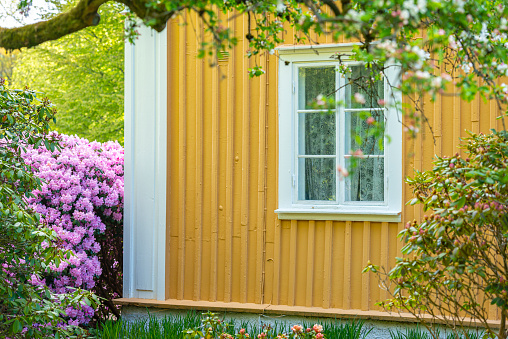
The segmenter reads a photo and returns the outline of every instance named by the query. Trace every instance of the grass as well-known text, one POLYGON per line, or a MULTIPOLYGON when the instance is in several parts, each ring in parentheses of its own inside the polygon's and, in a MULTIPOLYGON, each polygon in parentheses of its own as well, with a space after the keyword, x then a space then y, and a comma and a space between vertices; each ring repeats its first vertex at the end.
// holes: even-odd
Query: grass
POLYGON ((178 316, 166 317, 162 319, 158 319, 151 316, 145 320, 140 320, 129 322, 125 322, 121 320, 115 321, 107 321, 102 324, 98 330, 97 337, 104 339, 115 339, 136 338, 143 339, 176 338, 182 338, 182 334, 184 330, 197 327, 201 325, 201 316, 195 312, 190 312, 183 316, 178 316))

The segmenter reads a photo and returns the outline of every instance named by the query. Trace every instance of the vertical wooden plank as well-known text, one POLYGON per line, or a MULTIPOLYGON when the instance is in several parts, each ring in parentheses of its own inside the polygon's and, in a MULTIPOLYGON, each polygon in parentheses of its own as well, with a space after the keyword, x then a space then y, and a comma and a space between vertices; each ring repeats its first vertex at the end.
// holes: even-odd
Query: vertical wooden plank
MULTIPOLYGON (((258 163, 257 202, 257 249, 256 272, 256 294, 255 301, 261 304, 264 302, 265 256, 265 242, 264 240, 266 224, 266 199, 265 195, 266 177, 266 97, 266 73, 259 77, 260 88, 259 99, 259 136, 258 149, 259 159, 258 163)), ((260 55, 260 66, 266 69, 266 53, 260 55)))
POLYGON ((434 148, 434 154, 441 156, 442 154, 442 99, 442 95, 437 95, 434 104, 434 121, 432 126, 434 134, 435 141, 434 148))
POLYGON ((275 218, 275 226, 274 249, 274 265, 273 288, 273 294, 272 298, 271 303, 276 305, 280 303, 280 284, 281 262, 281 251, 282 245, 281 240, 282 228, 281 221, 275 218))
MULTIPOLYGON (((490 119, 489 126, 489 131, 486 132, 489 133, 491 129, 495 129, 498 130, 498 126, 497 113, 498 110, 496 101, 494 100, 490 100, 489 103, 489 115, 490 119)), ((496 82, 496 86, 500 83, 495 79, 493 80, 496 82)))
MULTIPOLYGON (((235 66, 235 50, 232 49, 228 64, 228 70, 227 85, 227 112, 226 120, 227 128, 226 173, 226 222, 225 229, 226 237, 225 244, 226 248, 225 261, 225 275, 224 298, 224 302, 230 302, 231 300, 233 273, 233 250, 234 204, 233 198, 234 160, 234 115, 235 110, 234 99, 236 81, 234 76, 235 66)), ((231 31, 235 31, 235 20, 229 22, 231 31)))
POLYGON ((489 320, 498 320, 500 319, 500 315, 499 308, 497 305, 493 305, 489 304, 488 309, 488 316, 489 320))
MULTIPOLYGON (((413 140, 409 137, 407 133, 403 132, 402 137, 402 147, 403 167, 402 176, 401 180, 403 181, 406 177, 414 174, 413 167, 412 165, 415 157, 410 154, 413 152, 412 147, 413 140)), ((402 212, 402 217, 401 219, 403 223, 408 220, 412 220, 414 217, 414 212, 415 208, 409 205, 405 205, 405 202, 410 199, 407 197, 411 197, 412 192, 408 184, 403 182, 402 187, 402 195, 403 195, 401 208, 402 212)), ((378 290, 374 290, 372 287, 372 296, 373 298, 377 297, 378 290)), ((403 104, 407 104, 408 100, 402 97, 403 104)), ((371 224, 371 233, 375 228, 377 231, 377 224, 373 228, 371 224)), ((374 248, 377 246, 378 242, 376 241, 372 248, 374 248)), ((402 247, 399 243, 397 248, 399 249, 402 247)), ((378 258, 375 258, 377 262, 378 258)))
MULTIPOLYGON (((168 132, 167 159, 167 191, 166 224, 166 264, 165 273, 166 277, 165 284, 165 294, 166 298, 174 298, 173 289, 172 289, 175 284, 173 278, 177 272, 174 266, 174 262, 175 254, 174 249, 178 247, 175 246, 173 233, 172 233, 174 225, 178 225, 175 221, 177 220, 175 210, 175 202, 179 201, 174 197, 179 193, 175 188, 175 183, 174 178, 177 171, 174 165, 178 162, 173 158, 176 153, 173 147, 179 143, 174 138, 178 136, 177 132, 170 134, 168 132)), ((174 36, 178 33, 177 22, 175 20, 168 24, 167 41, 168 50, 167 52, 168 60, 167 77, 168 81, 167 96, 168 117, 167 122, 167 131, 176 131, 178 128, 178 120, 177 116, 178 110, 174 104, 177 100, 178 86, 178 82, 174 85, 178 78, 179 69, 177 64, 179 55, 169 50, 169 46, 173 46, 178 44, 178 37, 174 36)))
POLYGON ((344 292, 343 309, 351 309, 351 279, 352 257, 352 221, 346 221, 345 240, 344 255, 345 259, 344 268, 344 292))
MULTIPOLYGON (((459 147, 461 132, 460 134, 461 124, 461 106, 463 103, 460 97, 458 95, 454 97, 453 104, 453 122, 452 126, 453 136, 453 150, 452 154, 449 154, 450 156, 454 154, 458 151, 458 145, 459 147)), ((454 88, 454 94, 458 91, 455 85, 454 88)))
MULTIPOLYGON (((274 212, 278 204, 277 159, 278 150, 277 145, 278 118, 277 95, 278 60, 275 55, 268 55, 266 63, 267 80, 266 85, 267 100, 266 105, 266 146, 265 144, 266 160, 265 166, 266 170, 266 179, 265 183, 266 195, 266 224, 271 226, 277 217, 274 212)), ((273 286, 272 282, 274 265, 271 259, 274 255, 274 247, 273 245, 275 236, 273 227, 265 227, 265 234, 266 252, 265 259, 266 267, 265 266, 266 276, 264 290, 265 300, 272 300, 273 294, 273 286)))
MULTIPOLYGON (((204 92, 204 82, 203 59, 196 59, 196 127, 196 162, 195 197, 196 202, 195 211, 195 247, 194 278, 194 287, 193 300, 201 300, 202 270, 202 241, 203 225, 202 221, 203 207, 203 126, 204 112, 203 108, 204 92)), ((199 28, 198 30, 202 36, 203 30, 202 24, 196 13, 195 20, 199 28)))
MULTIPOLYGON (((381 228, 381 266, 385 268, 384 269, 388 271, 389 269, 390 258, 389 257, 389 248, 390 244, 389 233, 389 226, 388 222, 383 222, 381 228)), ((381 292, 381 297, 384 299, 388 299, 390 296, 387 290, 381 292)))
POLYGON ((186 66, 182 69, 186 79, 186 99, 185 103, 186 119, 186 138, 185 145, 186 159, 185 202, 186 206, 185 211, 185 250, 184 255, 186 258, 185 270, 184 299, 191 300, 194 298, 194 290, 196 247, 196 235, 195 214, 197 202, 196 201, 196 155, 198 140, 196 135, 197 111, 196 81, 197 79, 196 69, 197 53, 197 44, 195 28, 193 24, 196 18, 195 13, 188 12, 187 18, 192 24, 185 27, 187 32, 186 49, 186 66))
MULTIPOLYGON (((416 139, 415 137, 413 141, 414 151, 414 169, 416 169, 421 171, 423 168, 423 137, 421 132, 416 134, 416 139)), ((414 215, 417 220, 421 220, 421 205, 417 204, 413 206, 414 210, 414 215)))
MULTIPOLYGON (((179 207, 179 253, 178 284, 177 299, 183 299, 185 284, 185 229, 186 225, 185 218, 185 211, 186 191, 185 187, 186 177, 186 108, 186 78, 184 72, 179 72, 179 85, 180 93, 178 100, 180 104, 179 109, 179 172, 180 176, 179 187, 179 197, 181 197, 179 207)), ((187 61, 186 56, 186 45, 187 35, 185 29, 180 29, 179 50, 179 64, 181 65, 181 69, 185 69, 187 61)), ((182 16, 184 21, 186 18, 185 12, 182 16)))
MULTIPOLYGON (((371 229, 370 222, 365 221, 363 227, 363 251, 362 255, 363 261, 363 267, 367 266, 371 256, 371 229)), ((370 306, 370 274, 362 274, 362 310, 369 310, 370 306)))
MULTIPOLYGON (((250 173, 249 169, 250 143, 250 84, 248 75, 246 71, 249 67, 250 63, 250 58, 243 57, 242 70, 240 75, 242 78, 242 96, 243 100, 242 115, 242 151, 241 155, 242 159, 242 170, 241 212, 241 242, 242 244, 240 293, 242 302, 247 302, 248 292, 248 284, 249 278, 248 271, 249 237, 249 230, 248 226, 249 220, 249 183, 250 173)), ((243 19, 243 36, 245 37, 248 33, 247 21, 243 19)), ((248 40, 243 38, 242 42, 243 50, 248 49, 248 40)))
POLYGON ((324 257, 323 288, 323 308, 330 308, 331 304, 331 291, 332 287, 331 281, 332 273, 331 275, 332 265, 332 248, 333 226, 333 222, 328 219, 325 223, 325 240, 324 257))
POLYGON ((215 65, 212 71, 212 84, 211 88, 212 102, 211 112, 212 116, 212 124, 211 141, 212 145, 211 170, 211 197, 210 201, 211 207, 211 226, 212 230, 211 237, 211 247, 210 292, 210 301, 217 301, 218 281, 218 245, 219 223, 218 209, 219 203, 219 175, 220 171, 219 164, 219 152, 220 148, 219 141, 219 125, 220 113, 219 88, 219 66, 215 65))
POLYGON ((309 221, 308 241, 307 252, 308 252, 307 257, 307 265, 306 269, 307 273, 306 294, 306 307, 312 307, 313 305, 314 278, 315 280, 314 273, 315 239, 315 221, 309 221))
POLYGON ((478 94, 470 104, 471 104, 471 112, 472 132, 476 134, 479 133, 480 128, 479 119, 480 104, 481 100, 478 94))
POLYGON ((289 275, 288 298, 288 306, 295 306, 296 281, 296 277, 297 265, 296 261, 297 251, 297 220, 291 220, 290 239, 289 267, 289 275))

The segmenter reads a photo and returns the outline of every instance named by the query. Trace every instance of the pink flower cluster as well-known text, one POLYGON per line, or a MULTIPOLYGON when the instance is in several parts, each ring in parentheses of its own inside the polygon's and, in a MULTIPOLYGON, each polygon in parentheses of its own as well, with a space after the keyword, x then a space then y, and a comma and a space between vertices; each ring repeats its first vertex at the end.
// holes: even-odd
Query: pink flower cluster
MULTIPOLYGON (((102 249, 95 236, 105 232, 106 224, 112 222, 121 222, 123 217, 124 191, 123 167, 124 155, 123 148, 116 142, 99 143, 73 136, 60 135, 62 150, 49 151, 44 147, 34 148, 28 147, 22 158, 31 166, 36 176, 42 180, 42 188, 33 192, 35 196, 28 201, 32 208, 41 215, 42 223, 54 230, 61 241, 58 245, 74 253, 67 262, 49 265, 55 278, 46 283, 57 293, 66 293, 69 287, 77 287, 91 290, 95 285, 95 280, 102 272, 101 265, 96 254, 102 249)), ((34 285, 44 283, 33 278, 34 285)), ((75 314, 80 320, 84 322, 82 316, 75 314)), ((86 316, 94 313, 86 310, 86 316)))
POLYGON ((322 339, 324 338, 323 329, 322 325, 316 324, 311 328, 303 329, 305 328, 301 325, 295 325, 291 327, 291 331, 293 332, 295 338, 311 338, 322 339))

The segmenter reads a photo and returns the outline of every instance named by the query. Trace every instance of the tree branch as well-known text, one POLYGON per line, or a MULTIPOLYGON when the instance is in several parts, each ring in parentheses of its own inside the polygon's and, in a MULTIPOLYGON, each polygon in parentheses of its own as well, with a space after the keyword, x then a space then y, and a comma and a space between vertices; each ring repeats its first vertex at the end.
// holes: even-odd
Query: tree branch
POLYGON ((22 27, 12 28, 4 28, 0 27, 0 47, 10 50, 36 46, 44 42, 58 39, 64 36, 78 31, 90 26, 94 26, 98 24, 100 20, 98 12, 99 7, 103 4, 112 1, 124 4, 141 19, 146 22, 150 22, 150 26, 160 33, 166 26, 167 21, 177 12, 185 7, 180 7, 173 11, 167 11, 162 4, 157 7, 149 7, 150 0, 80 0, 76 6, 67 12, 62 13, 51 19, 22 27))
POLYGON ((113 0, 125 5, 134 13, 140 18, 146 22, 151 20, 150 26, 158 32, 161 32, 166 26, 167 21, 173 16, 176 12, 185 8, 185 6, 181 6, 175 10, 167 11, 162 3, 158 7, 154 7, 146 6, 152 1, 148 0, 113 0))
POLYGON ((51 40, 55 40, 61 37, 80 30, 90 26, 94 26, 99 23, 100 17, 97 11, 101 5, 112 0, 80 0, 78 4, 68 12, 65 12, 49 20, 21 27, 13 28, 4 28, 0 27, 0 46, 8 50, 19 49, 23 47, 32 47, 51 40))

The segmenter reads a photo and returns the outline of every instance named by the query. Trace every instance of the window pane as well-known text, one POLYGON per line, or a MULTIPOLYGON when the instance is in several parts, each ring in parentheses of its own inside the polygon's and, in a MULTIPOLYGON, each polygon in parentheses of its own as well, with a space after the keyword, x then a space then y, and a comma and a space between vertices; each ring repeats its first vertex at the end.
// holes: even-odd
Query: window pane
POLYGON ((336 176, 335 159, 311 158, 299 158, 299 191, 298 196, 299 200, 311 200, 334 201, 336 198, 336 176))
POLYGON ((368 155, 384 155, 384 135, 378 128, 374 129, 367 121, 368 117, 372 117, 380 126, 382 131, 384 123, 384 111, 371 111, 369 115, 364 112, 346 112, 346 148, 345 150, 346 154, 351 151, 362 150, 363 154, 368 155), (376 135, 375 130, 379 133, 382 135, 376 135))
MULTIPOLYGON (((346 192, 345 201, 365 201, 380 202, 384 201, 384 158, 379 158, 358 159, 356 168, 352 169, 350 174, 346 179, 346 192)), ((347 161, 348 168, 352 162, 347 161)))
POLYGON ((299 113, 299 155, 334 155, 336 148, 336 140, 335 113, 299 113))
POLYGON ((361 65, 357 66, 351 66, 351 73, 348 77, 348 81, 354 82, 353 84, 347 85, 345 89, 346 95, 346 108, 377 108, 381 106, 377 103, 379 99, 384 99, 384 81, 376 81, 372 83, 371 79, 370 70, 361 65), (366 101, 363 104, 355 100, 355 93, 360 93, 366 101))
POLYGON ((335 81, 336 77, 335 66, 328 66, 326 67, 303 67, 299 68, 298 81, 298 109, 311 109, 311 103, 317 99, 315 98, 319 95, 335 97, 335 90, 336 85, 335 81))

